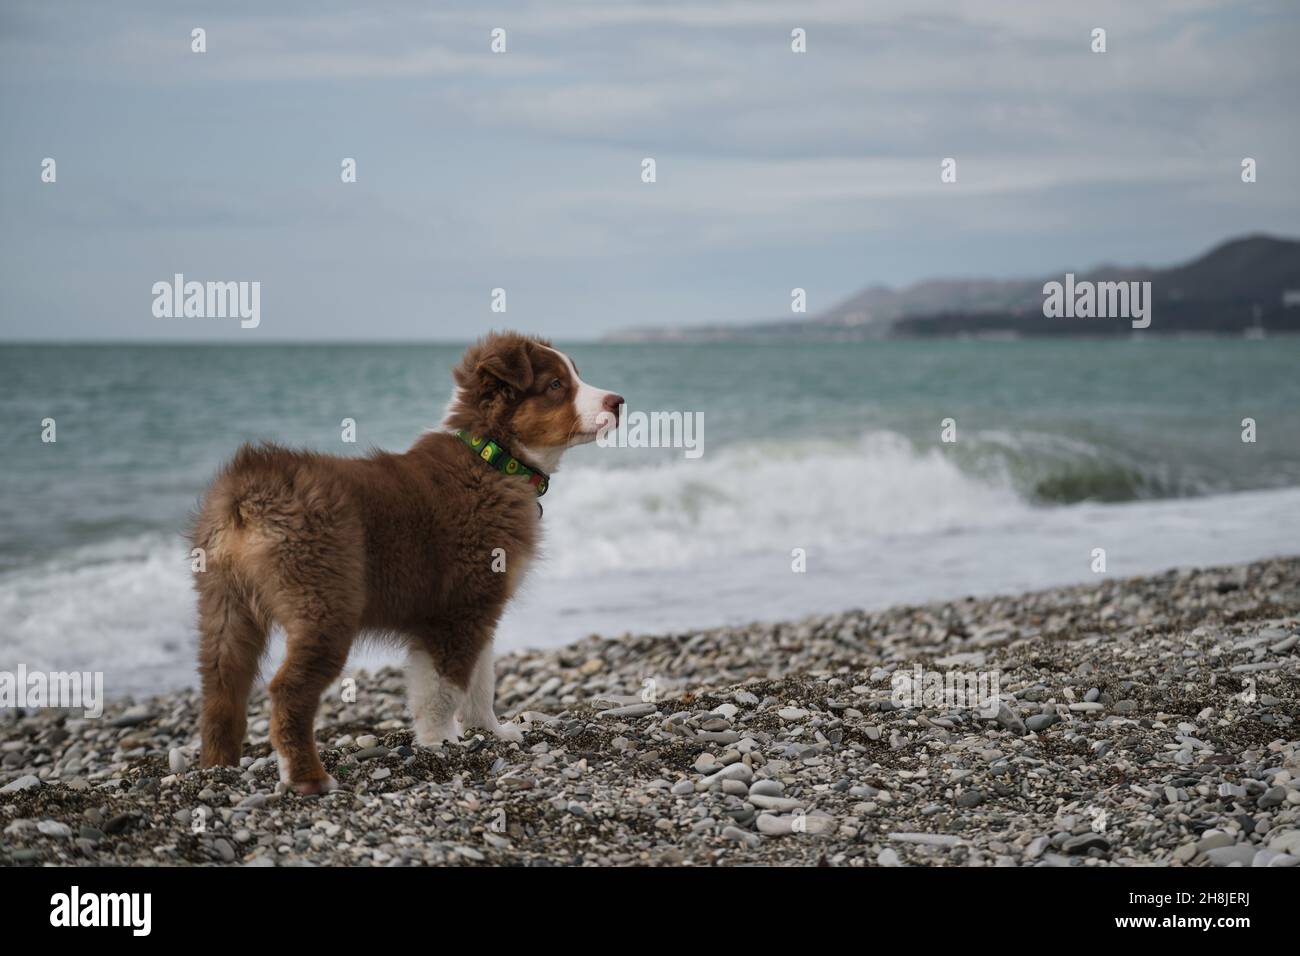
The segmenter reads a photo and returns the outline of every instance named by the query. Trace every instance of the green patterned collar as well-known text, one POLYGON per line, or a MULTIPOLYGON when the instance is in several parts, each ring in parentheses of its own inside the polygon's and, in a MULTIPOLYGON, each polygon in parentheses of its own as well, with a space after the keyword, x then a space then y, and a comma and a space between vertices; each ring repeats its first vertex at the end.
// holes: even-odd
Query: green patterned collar
POLYGON ((456 430, 455 435, 473 450, 484 461, 505 475, 526 477, 529 484, 533 485, 538 497, 544 496, 549 486, 549 477, 542 472, 525 465, 516 458, 510 456, 502 446, 485 436, 474 436, 463 430, 456 430))

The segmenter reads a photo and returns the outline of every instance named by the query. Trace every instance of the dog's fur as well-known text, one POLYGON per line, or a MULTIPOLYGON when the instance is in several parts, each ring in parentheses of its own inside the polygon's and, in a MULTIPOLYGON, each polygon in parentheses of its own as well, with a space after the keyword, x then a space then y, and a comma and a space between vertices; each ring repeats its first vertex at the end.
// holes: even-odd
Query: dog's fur
POLYGON ((321 694, 341 673, 354 640, 363 631, 393 635, 409 647, 408 694, 418 743, 429 746, 460 735, 459 720, 509 740, 522 739, 518 726, 499 724, 494 712, 493 633, 539 544, 539 507, 533 486, 490 467, 450 431, 460 429, 491 437, 522 462, 550 473, 565 448, 591 440, 616 418, 622 397, 582 383, 571 360, 544 340, 500 332, 471 345, 454 371, 456 387, 441 431, 426 432, 406 453, 344 458, 265 445, 242 447, 211 486, 193 525, 192 543, 206 552, 206 570, 197 573, 202 694, 201 763, 204 767, 238 763, 245 734, 247 700, 273 623, 282 627, 287 637, 287 656, 269 686, 272 702, 271 739, 285 780, 301 793, 323 792, 337 786, 320 761, 312 728, 321 694))

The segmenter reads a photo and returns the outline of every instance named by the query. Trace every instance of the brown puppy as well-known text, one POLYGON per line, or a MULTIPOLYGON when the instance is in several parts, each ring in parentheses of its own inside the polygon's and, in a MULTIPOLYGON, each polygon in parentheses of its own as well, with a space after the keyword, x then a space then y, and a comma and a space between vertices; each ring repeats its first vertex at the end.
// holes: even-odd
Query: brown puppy
POLYGON ((504 451, 495 460, 504 468, 511 457, 534 470, 550 474, 565 449, 591 440, 616 420, 622 397, 584 384, 571 360, 543 340, 501 332, 471 345, 454 371, 456 388, 441 431, 426 433, 404 454, 375 453, 366 458, 343 458, 270 446, 243 446, 215 480, 194 523, 193 544, 206 552, 206 570, 194 574, 199 606, 202 767, 237 763, 242 753, 248 696, 273 623, 284 628, 287 656, 269 686, 272 702, 271 741, 280 761, 281 777, 301 793, 324 792, 336 786, 319 759, 312 728, 322 692, 340 675, 354 640, 363 631, 392 635, 409 647, 408 694, 418 743, 428 746, 459 735, 458 719, 508 740, 522 739, 516 725, 499 725, 494 712, 493 636, 497 622, 535 552, 539 536, 538 479, 497 469, 454 432, 493 439, 504 451))

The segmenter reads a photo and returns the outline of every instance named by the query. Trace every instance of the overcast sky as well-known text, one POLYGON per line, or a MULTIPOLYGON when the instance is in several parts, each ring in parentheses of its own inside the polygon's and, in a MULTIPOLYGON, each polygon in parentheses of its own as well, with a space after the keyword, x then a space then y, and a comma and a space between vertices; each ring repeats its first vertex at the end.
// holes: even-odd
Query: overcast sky
POLYGON ((1169 265, 1246 231, 1299 236, 1300 4, 1193 0, 920 3, 915 0, 591 2, 84 2, 4 2, 0 22, 0 339, 462 339, 502 325, 574 340, 629 326, 789 317, 791 288, 806 287, 811 314, 872 283, 897 285, 932 276, 1031 276, 1113 262, 1169 265), (154 318, 152 285, 180 271, 187 279, 261 282, 261 326, 243 331, 236 320, 154 318), (1258 183, 1240 182, 1242 157, 1258 160, 1258 183), (942 158, 957 159, 957 184, 940 183, 942 158), (491 313, 490 292, 506 288, 508 313, 491 313), (190 52, 192 28, 207 30, 207 53, 190 52), (1092 28, 1106 29, 1107 53, 1090 52, 1092 28), (343 158, 356 158, 358 182, 340 182, 343 158), (793 28, 807 30, 807 53, 790 52, 793 28), (657 183, 641 182, 642 158, 656 159, 657 183), (494 27, 506 30, 507 53, 490 52, 494 27), (56 159, 57 182, 41 183, 43 158, 56 159))

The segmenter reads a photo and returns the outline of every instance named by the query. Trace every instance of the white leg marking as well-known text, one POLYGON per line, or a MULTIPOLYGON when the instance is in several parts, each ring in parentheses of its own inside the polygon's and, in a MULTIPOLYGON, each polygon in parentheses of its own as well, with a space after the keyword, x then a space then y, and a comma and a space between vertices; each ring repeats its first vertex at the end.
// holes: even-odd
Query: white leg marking
POLYGON ((524 738, 522 732, 514 723, 500 724, 494 712, 495 680, 493 647, 490 641, 482 649, 474 667, 464 707, 464 722, 467 727, 474 727, 486 730, 503 740, 518 742, 524 738))
POLYGON ((276 757, 280 781, 287 786, 292 787, 300 793, 316 793, 325 794, 338 789, 339 785, 333 776, 327 774, 324 781, 310 784, 301 784, 292 780, 289 770, 288 762, 284 756, 277 751, 273 751, 276 757))
POLYGON ((412 648, 408 654, 407 675, 408 704, 413 716, 416 742, 422 746, 434 746, 444 741, 459 739, 460 731, 455 715, 463 700, 463 692, 438 672, 430 655, 424 649, 412 648))

